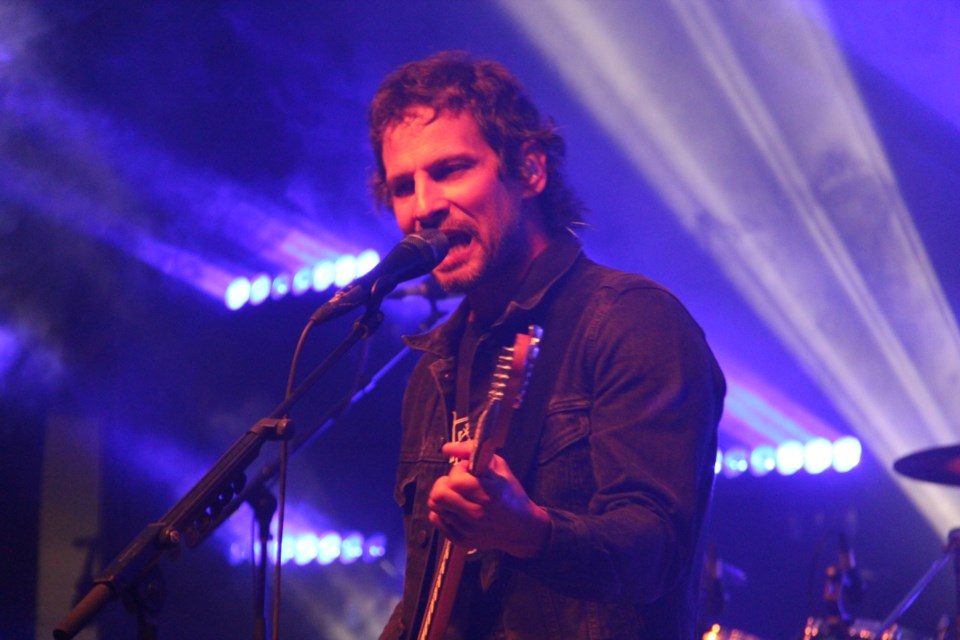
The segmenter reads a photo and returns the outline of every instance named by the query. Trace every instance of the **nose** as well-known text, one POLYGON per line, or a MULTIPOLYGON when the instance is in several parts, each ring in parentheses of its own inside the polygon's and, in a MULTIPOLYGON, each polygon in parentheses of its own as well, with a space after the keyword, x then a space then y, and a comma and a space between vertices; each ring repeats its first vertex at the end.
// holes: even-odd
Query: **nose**
POLYGON ((418 181, 416 186, 415 203, 415 218, 419 228, 435 228, 446 215, 449 207, 449 203, 438 184, 429 177, 418 181))

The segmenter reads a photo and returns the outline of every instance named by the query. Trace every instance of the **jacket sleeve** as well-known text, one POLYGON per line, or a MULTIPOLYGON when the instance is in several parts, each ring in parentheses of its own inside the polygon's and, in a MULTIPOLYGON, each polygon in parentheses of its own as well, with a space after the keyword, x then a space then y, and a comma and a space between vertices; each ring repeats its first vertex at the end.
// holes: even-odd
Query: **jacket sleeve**
POLYGON ((526 570, 566 596, 603 600, 625 598, 640 602, 653 602, 687 575, 695 553, 699 531, 712 487, 716 450, 716 431, 725 391, 723 377, 697 323, 670 293, 654 286, 637 286, 620 290, 603 290, 584 323, 586 339, 565 365, 573 367, 586 401, 576 411, 585 442, 581 450, 588 466, 589 497, 578 507, 544 505, 551 517, 551 535, 541 556, 526 563, 526 570))

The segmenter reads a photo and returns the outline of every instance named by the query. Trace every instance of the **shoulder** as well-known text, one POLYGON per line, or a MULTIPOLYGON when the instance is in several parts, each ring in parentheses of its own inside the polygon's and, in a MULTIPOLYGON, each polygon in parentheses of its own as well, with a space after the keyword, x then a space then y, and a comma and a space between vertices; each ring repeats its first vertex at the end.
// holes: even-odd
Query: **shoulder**
POLYGON ((651 320, 659 316, 683 319, 693 322, 693 318, 678 297, 667 287, 645 276, 599 264, 583 256, 573 270, 570 279, 559 295, 576 299, 593 310, 592 316, 609 314, 614 311, 621 313, 631 312, 630 320, 641 323, 645 318, 651 320))

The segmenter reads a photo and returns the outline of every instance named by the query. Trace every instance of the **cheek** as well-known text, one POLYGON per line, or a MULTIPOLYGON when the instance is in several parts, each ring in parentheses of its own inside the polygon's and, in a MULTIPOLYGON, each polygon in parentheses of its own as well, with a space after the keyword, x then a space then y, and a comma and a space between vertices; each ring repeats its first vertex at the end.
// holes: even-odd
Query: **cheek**
POLYGON ((402 208, 394 208, 394 215, 400 230, 405 234, 409 234, 415 231, 416 222, 415 217, 404 212, 402 208))

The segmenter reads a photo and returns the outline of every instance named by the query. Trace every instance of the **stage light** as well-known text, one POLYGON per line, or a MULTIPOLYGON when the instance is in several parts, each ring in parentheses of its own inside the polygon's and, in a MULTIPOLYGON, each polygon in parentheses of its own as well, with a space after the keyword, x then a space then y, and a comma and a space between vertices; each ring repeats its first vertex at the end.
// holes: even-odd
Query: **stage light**
POLYGON ((334 263, 334 277, 333 281, 335 286, 340 287, 344 287, 357 277, 357 259, 351 255, 342 255, 334 263))
POLYGON ((772 446, 766 445, 762 445, 755 448, 750 455, 750 470, 753 475, 761 477, 776 469, 776 451, 772 446))
POLYGON ((804 467, 804 445, 797 441, 787 441, 779 445, 776 450, 776 467, 779 474, 786 476, 792 475, 804 467))
POLYGON ((310 289, 312 284, 313 272, 312 268, 308 267, 304 267, 295 273, 292 281, 291 292, 296 296, 301 295, 310 289))
POLYGON ((380 255, 374 250, 367 250, 357 255, 357 273, 356 277, 361 277, 373 269, 380 261, 380 255))
POLYGON ((724 475, 729 478, 733 478, 739 476, 748 469, 747 455, 745 450, 738 448, 734 448, 727 451, 724 456, 724 475))
POLYGON ((247 278, 239 277, 232 281, 228 286, 225 295, 225 302, 227 307, 232 310, 238 310, 250 301, 251 289, 251 283, 247 278))
POLYGON ((319 537, 318 546, 317 562, 321 565, 329 565, 340 557, 341 550, 342 538, 340 534, 336 532, 328 532, 319 537))
POLYGON ((836 471, 843 473, 850 471, 860 463, 862 452, 862 447, 860 442, 857 438, 848 436, 840 438, 834 442, 833 447, 834 452, 833 459, 833 466, 836 471))
POLYGON ((271 298, 274 300, 279 300, 286 296, 290 292, 291 278, 289 273, 284 272, 274 277, 271 289, 271 298))
POLYGON ((295 540, 295 546, 293 559, 296 565, 305 565, 315 560, 318 554, 318 537, 314 534, 309 533, 298 536, 295 540))
POLYGON ((341 563, 347 565, 351 564, 363 556, 364 537, 358 532, 349 532, 344 535, 341 545, 340 558, 341 563))
POLYGON ((260 274, 252 279, 249 300, 250 304, 255 306, 260 304, 266 300, 270 293, 272 286, 272 281, 268 274, 260 274))
POLYGON ((249 544, 239 541, 234 541, 230 543, 228 551, 228 560, 230 565, 235 566, 242 564, 250 560, 249 553, 249 544))
POLYGON ((722 450, 718 449, 716 457, 715 462, 714 470, 716 475, 720 474, 723 468, 723 454, 722 450))
POLYGON ((379 559, 385 556, 386 552, 386 536, 381 533, 374 533, 365 540, 363 552, 363 558, 365 562, 371 562, 379 559))
POLYGON ((373 250, 367 250, 356 256, 345 254, 333 260, 323 260, 313 265, 303 267, 293 272, 284 271, 271 278, 268 274, 262 273, 250 279, 239 277, 231 281, 224 292, 224 302, 229 309, 236 310, 247 304, 258 305, 268 298, 279 300, 291 293, 299 296, 311 289, 318 292, 323 292, 332 286, 343 287, 358 277, 367 273, 379 263, 379 254, 373 250))
POLYGON ((831 467, 833 459, 833 446, 831 442, 824 438, 815 438, 804 444, 804 469, 810 474, 815 475, 821 473, 831 467))
POLYGON ((313 270, 313 277, 312 286, 315 291, 322 292, 328 289, 334 283, 334 266, 332 262, 325 260, 317 264, 313 270))

